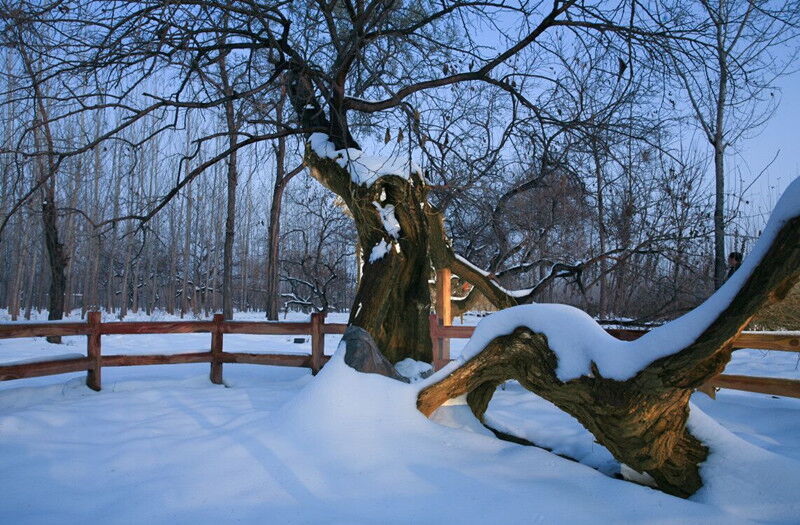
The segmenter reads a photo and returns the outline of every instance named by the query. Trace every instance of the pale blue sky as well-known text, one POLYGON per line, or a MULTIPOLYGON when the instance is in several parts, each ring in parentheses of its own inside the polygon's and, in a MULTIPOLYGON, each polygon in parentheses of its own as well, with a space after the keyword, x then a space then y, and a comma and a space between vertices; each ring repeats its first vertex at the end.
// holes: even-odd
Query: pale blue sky
POLYGON ((766 167, 778 151, 780 152, 774 163, 767 170, 751 191, 751 197, 766 204, 773 204, 780 194, 792 180, 800 175, 800 72, 784 78, 778 84, 782 89, 782 96, 779 108, 757 137, 742 141, 736 148, 739 154, 730 159, 730 168, 743 163, 747 165, 742 171, 746 176, 755 177, 766 167))

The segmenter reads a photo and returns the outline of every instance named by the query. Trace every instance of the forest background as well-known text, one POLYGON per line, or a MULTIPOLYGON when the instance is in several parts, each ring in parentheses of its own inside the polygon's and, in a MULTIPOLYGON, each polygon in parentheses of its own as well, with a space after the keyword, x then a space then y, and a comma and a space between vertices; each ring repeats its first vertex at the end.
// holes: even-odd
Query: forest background
MULTIPOLYGON (((351 307, 359 274, 359 248, 352 221, 333 195, 310 177, 303 166, 304 144, 281 77, 270 78, 272 89, 257 91, 252 86, 269 73, 269 59, 234 47, 197 66, 191 53, 177 54, 155 67, 159 40, 170 40, 169 28, 139 37, 155 46, 131 51, 129 70, 78 67, 67 44, 76 42, 78 20, 99 7, 93 2, 3 3, 0 90, 0 303, 14 320, 45 308, 54 319, 71 310, 141 311, 206 317, 210 312, 264 310, 271 319, 284 310, 341 311, 351 307), (191 105, 165 94, 191 93, 191 105)), ((715 162, 702 104, 722 84, 708 79, 721 72, 713 56, 676 57, 666 66, 652 51, 581 42, 581 34, 545 39, 538 64, 515 58, 490 82, 441 87, 431 96, 412 97, 398 112, 364 114, 350 123, 366 150, 419 163, 430 186, 432 203, 443 212, 455 251, 511 289, 536 289, 535 301, 571 303, 602 319, 666 320, 687 311, 707 297, 719 283, 719 232, 723 228, 724 252, 748 252, 782 188, 799 172, 783 173, 798 153, 771 140, 754 140, 776 120, 783 127, 797 106, 781 107, 782 85, 790 102, 796 96, 796 57, 794 4, 780 4, 786 25, 762 22, 736 46, 737 65, 730 68, 722 193, 715 185, 715 162), (547 114, 535 114, 519 100, 523 95, 547 114), (722 223, 714 217, 720 195, 722 223)), ((514 39, 521 26, 494 27, 473 11, 469 23, 485 31, 459 49, 459 35, 445 35, 418 70, 441 75, 474 69, 480 53, 514 39)), ((797 328, 797 294, 761 325, 771 328, 797 328)), ((200 9, 192 16, 216 20, 218 44, 231 36, 223 14, 200 9)), ((731 28, 753 3, 720 1, 727 6, 731 28)), ((709 27, 686 27, 700 41, 709 27)), ((397 48, 393 59, 402 61, 405 51, 397 48)), ((364 95, 377 88, 365 81, 364 95)), ((456 282, 456 295, 467 291, 456 282)), ((315 21, 308 11, 305 26, 315 21)))

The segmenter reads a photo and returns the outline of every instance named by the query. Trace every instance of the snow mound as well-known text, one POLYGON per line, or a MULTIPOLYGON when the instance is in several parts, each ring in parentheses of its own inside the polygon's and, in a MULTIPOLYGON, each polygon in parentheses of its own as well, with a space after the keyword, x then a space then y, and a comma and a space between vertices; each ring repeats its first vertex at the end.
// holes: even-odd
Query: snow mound
POLYGON ((359 185, 370 186, 383 176, 392 175, 410 180, 412 173, 421 174, 421 168, 414 163, 407 160, 368 155, 361 150, 353 148, 337 150, 326 134, 320 133, 313 133, 309 139, 309 144, 314 152, 320 157, 335 160, 342 168, 347 169, 353 182, 359 185))
POLYGON ((397 523, 486 522, 520 523, 533 521, 569 523, 592 523, 605 522, 648 523, 664 519, 665 511, 675 523, 730 523, 735 518, 710 506, 676 498, 648 488, 607 477, 586 466, 561 458, 539 448, 521 446, 498 440, 474 418, 466 405, 457 402, 441 407, 429 421, 416 408, 416 398, 422 383, 407 384, 374 374, 362 374, 345 365, 341 346, 315 379, 281 408, 272 431, 286 444, 272 451, 288 464, 313 501, 325 494, 333 503, 329 508, 335 517, 349 503, 348 513, 364 513, 358 523, 382 522, 388 510, 397 523), (347 494, 347 498, 327 496, 326 491, 347 494), (377 496, 389 491, 391 503, 377 496), (443 501, 432 506, 430 501, 443 501))
POLYGON ((429 376, 433 373, 432 364, 408 358, 406 358, 395 364, 395 368, 400 375, 410 380, 411 383, 417 382, 429 376))
POLYGON ((800 177, 790 184, 777 204, 760 238, 741 266, 722 287, 698 307, 678 319, 654 329, 635 341, 621 341, 611 336, 587 314, 571 306, 551 304, 536 304, 513 307, 488 316, 479 323, 472 337, 463 350, 461 360, 467 360, 477 354, 494 338, 512 333, 517 327, 526 327, 547 337, 549 345, 559 358, 556 373, 560 380, 564 381, 591 374, 591 363, 595 363, 602 377, 626 381, 654 361, 677 352, 693 343, 703 332, 727 307, 764 256, 781 228, 791 219, 800 215, 800 177))
POLYGON ((800 462, 755 446, 736 436, 692 403, 688 425, 690 432, 710 448, 709 458, 701 465, 701 475, 705 485, 690 499, 714 506, 741 517, 765 522, 786 523, 797 523, 800 519, 800 479, 797 475, 800 470, 800 462))
POLYGON ((796 523, 796 464, 774 465, 774 457, 722 435, 704 468, 708 486, 696 501, 687 501, 600 474, 590 468, 536 448, 516 445, 490 437, 459 400, 441 407, 430 421, 416 409, 416 396, 424 383, 406 384, 377 375, 359 373, 345 365, 341 348, 314 379, 305 371, 281 367, 226 366, 226 388, 208 383, 208 365, 111 368, 105 376, 107 388, 97 393, 85 387, 83 378, 42 378, 55 383, 44 386, 8 388, 0 392, 0 489, 0 523, 21 524, 99 522, 111 524, 236 523, 274 523, 432 524, 445 523, 673 523, 708 525, 746 522, 747 517, 796 523), (765 499, 749 491, 766 476, 768 466, 786 487, 765 499), (752 485, 728 478, 740 474, 739 468, 752 468, 752 485), (733 467, 726 457, 742 463, 733 467))

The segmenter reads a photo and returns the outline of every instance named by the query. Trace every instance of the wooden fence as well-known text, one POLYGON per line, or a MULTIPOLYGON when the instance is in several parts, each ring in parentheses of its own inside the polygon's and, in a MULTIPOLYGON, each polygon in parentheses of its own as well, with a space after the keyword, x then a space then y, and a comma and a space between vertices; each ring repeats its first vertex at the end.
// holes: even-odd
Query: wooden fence
POLYGON ((94 390, 101 390, 101 372, 103 367, 171 364, 184 363, 211 363, 210 380, 218 385, 222 383, 223 363, 243 363, 310 368, 315 375, 328 359, 324 354, 324 334, 343 334, 346 328, 346 324, 325 324, 323 314, 312 314, 309 322, 256 322, 226 321, 221 314, 215 315, 212 321, 142 322, 102 322, 100 312, 89 312, 86 322, 62 323, 11 324, 0 325, 0 338, 13 338, 43 336, 87 336, 87 356, 79 358, 30 362, 0 366, 0 381, 80 371, 87 371, 87 385, 94 390), (166 355, 102 355, 101 336, 115 334, 179 334, 183 333, 210 333, 210 350, 166 355), (224 352, 224 334, 285 335, 311 335, 312 354, 275 354, 224 352))
MULTIPOLYGON (((699 389, 714 399, 716 388, 726 388, 782 396, 800 398, 800 380, 783 379, 721 374, 699 389)), ((759 332, 744 332, 734 340, 734 349, 750 348, 773 351, 800 352, 800 335, 775 334, 759 332)), ((430 319, 430 326, 434 347, 434 366, 437 370, 449 361, 449 353, 448 338, 470 338, 475 328, 471 326, 446 326, 433 314, 430 319)), ((634 340, 645 334, 648 330, 616 329, 605 329, 609 333, 621 340, 634 340)))
MULTIPOLYGON (((213 383, 221 384, 223 363, 243 363, 310 368, 315 375, 329 358, 324 355, 326 334, 343 334, 348 325, 339 323, 325 323, 323 314, 312 314, 309 322, 258 322, 226 321, 220 313, 210 321, 120 322, 102 323, 100 312, 89 312, 86 322, 57 323, 6 324, 0 325, 0 338, 15 338, 45 336, 87 336, 87 357, 29 362, 0 366, 0 381, 81 371, 87 371, 87 386, 100 391, 102 367, 194 363, 210 363, 210 378, 213 383), (102 336, 114 334, 178 334, 183 333, 210 333, 210 350, 166 355, 102 355, 102 336), (224 334, 279 335, 311 335, 311 354, 279 354, 224 352, 224 334)), ((720 375, 708 383, 703 390, 713 396, 714 388, 727 388, 800 398, 800 381, 794 380, 731 375, 720 375)), ((470 338, 475 328, 471 326, 445 326, 435 314, 430 317, 431 336, 434 344, 434 366, 437 370, 449 361, 449 338, 470 338)), ((800 336, 745 332, 736 339, 734 347, 781 351, 800 352, 800 336)), ((644 334, 647 330, 607 329, 610 334, 622 340, 633 340, 644 334)))

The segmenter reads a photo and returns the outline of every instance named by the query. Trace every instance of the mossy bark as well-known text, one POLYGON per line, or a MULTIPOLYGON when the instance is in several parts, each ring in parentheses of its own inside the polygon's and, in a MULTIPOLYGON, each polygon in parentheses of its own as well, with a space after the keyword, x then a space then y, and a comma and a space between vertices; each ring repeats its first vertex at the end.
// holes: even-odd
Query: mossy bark
POLYGON ((427 214, 430 210, 427 204, 425 185, 419 174, 413 173, 410 179, 391 175, 383 176, 370 186, 354 184, 349 173, 332 160, 318 157, 310 148, 306 154, 306 162, 314 177, 342 198, 354 220, 361 252, 362 275, 350 315, 349 324, 361 327, 371 334, 383 354, 394 364, 407 357, 426 362, 432 361, 432 348, 428 320, 431 308, 431 298, 428 283, 431 273, 427 214), (401 230, 394 235, 388 231, 378 208, 386 210, 392 207, 401 230), (373 250, 380 246, 388 246, 385 252, 379 258, 380 247, 373 259, 373 250))

